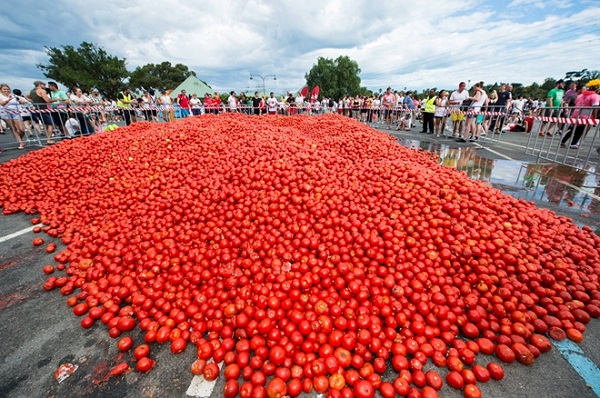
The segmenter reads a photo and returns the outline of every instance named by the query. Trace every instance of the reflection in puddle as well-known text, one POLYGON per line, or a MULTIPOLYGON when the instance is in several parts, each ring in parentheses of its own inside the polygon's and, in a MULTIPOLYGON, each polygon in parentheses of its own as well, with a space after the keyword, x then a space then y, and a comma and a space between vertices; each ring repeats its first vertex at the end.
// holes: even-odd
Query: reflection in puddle
POLYGON ((585 170, 576 169, 570 166, 550 163, 538 164, 507 160, 490 159, 482 156, 475 147, 453 147, 437 142, 420 141, 407 139, 403 139, 400 144, 409 148, 422 149, 435 153, 439 156, 440 164, 465 172, 468 177, 477 180, 488 181, 490 185, 516 198, 549 203, 564 209, 578 210, 584 217, 589 215, 588 211, 596 215, 600 215, 600 175, 595 173, 595 169, 585 170))

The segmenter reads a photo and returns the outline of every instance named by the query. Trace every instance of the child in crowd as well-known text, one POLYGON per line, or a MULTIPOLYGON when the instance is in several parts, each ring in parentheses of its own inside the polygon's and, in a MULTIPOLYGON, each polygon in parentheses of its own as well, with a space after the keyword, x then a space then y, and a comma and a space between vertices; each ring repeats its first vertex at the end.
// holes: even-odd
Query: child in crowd
POLYGON ((81 134, 80 125, 77 119, 71 114, 69 114, 69 118, 65 123, 65 128, 67 132, 68 136, 67 138, 74 138, 77 132, 80 136, 81 134))
POLYGON ((396 130, 405 131, 410 131, 410 130, 412 126, 412 117, 410 112, 406 112, 403 117, 399 120, 399 122, 398 126, 396 130))

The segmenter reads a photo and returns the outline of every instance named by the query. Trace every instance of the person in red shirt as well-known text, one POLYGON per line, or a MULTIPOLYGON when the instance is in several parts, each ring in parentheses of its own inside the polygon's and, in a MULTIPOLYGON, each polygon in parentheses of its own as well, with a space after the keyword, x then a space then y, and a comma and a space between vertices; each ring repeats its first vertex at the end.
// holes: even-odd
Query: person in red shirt
POLYGON ((213 102, 214 112, 216 114, 218 114, 220 111, 222 103, 220 96, 218 92, 214 92, 213 102))
POLYGON ((190 112, 189 102, 189 98, 186 93, 186 90, 181 90, 181 92, 177 97, 177 102, 178 104, 181 108, 181 114, 182 118, 189 116, 190 112))

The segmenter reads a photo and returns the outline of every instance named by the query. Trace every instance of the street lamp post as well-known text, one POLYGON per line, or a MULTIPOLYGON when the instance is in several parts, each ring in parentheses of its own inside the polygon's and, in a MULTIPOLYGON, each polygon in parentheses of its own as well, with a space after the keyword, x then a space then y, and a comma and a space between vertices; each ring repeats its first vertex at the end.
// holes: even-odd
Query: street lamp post
POLYGON ((267 75, 263 76, 258 74, 251 74, 250 76, 250 80, 253 80, 255 76, 261 79, 262 79, 263 92, 263 96, 267 95, 266 94, 265 79, 272 76, 273 80, 277 80, 276 75, 267 75))

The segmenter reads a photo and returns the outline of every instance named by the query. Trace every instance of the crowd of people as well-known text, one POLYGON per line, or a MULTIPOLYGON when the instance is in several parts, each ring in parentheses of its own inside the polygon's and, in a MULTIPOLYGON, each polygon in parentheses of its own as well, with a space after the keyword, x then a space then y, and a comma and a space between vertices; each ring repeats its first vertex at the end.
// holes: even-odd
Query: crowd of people
MULTIPOLYGON (((180 117, 196 116, 226 112, 238 112, 257 115, 270 114, 282 115, 337 113, 368 124, 379 123, 389 130, 410 131, 421 121, 421 132, 462 142, 476 142, 482 134, 512 131, 531 132, 535 116, 585 118, 598 118, 600 80, 595 79, 582 86, 572 81, 565 93, 565 81, 560 79, 544 99, 513 97, 511 84, 501 84, 497 91, 486 92, 483 82, 476 82, 469 91, 466 83, 461 82, 453 92, 429 90, 423 97, 412 91, 393 91, 389 86, 385 92, 368 96, 345 96, 341 98, 323 98, 305 97, 299 91, 295 96, 290 92, 279 98, 272 92, 267 96, 260 96, 258 92, 251 96, 233 91, 226 96, 207 93, 201 100, 196 93, 190 94, 183 90, 172 100, 171 91, 146 90, 136 97, 128 87, 123 87, 114 100, 102 97, 95 88, 87 95, 78 86, 64 93, 55 82, 36 81, 32 90, 25 94, 4 84, 0 84, 0 117, 14 136, 19 149, 24 149, 31 136, 46 134, 46 144, 53 144, 55 135, 69 139, 79 135, 87 135, 103 130, 107 123, 123 120, 127 125, 140 120, 154 122, 175 120, 177 109, 180 117)), ((585 125, 567 125, 549 121, 542 121, 539 134, 544 137, 560 132, 562 145, 576 148, 590 127, 585 125)))

